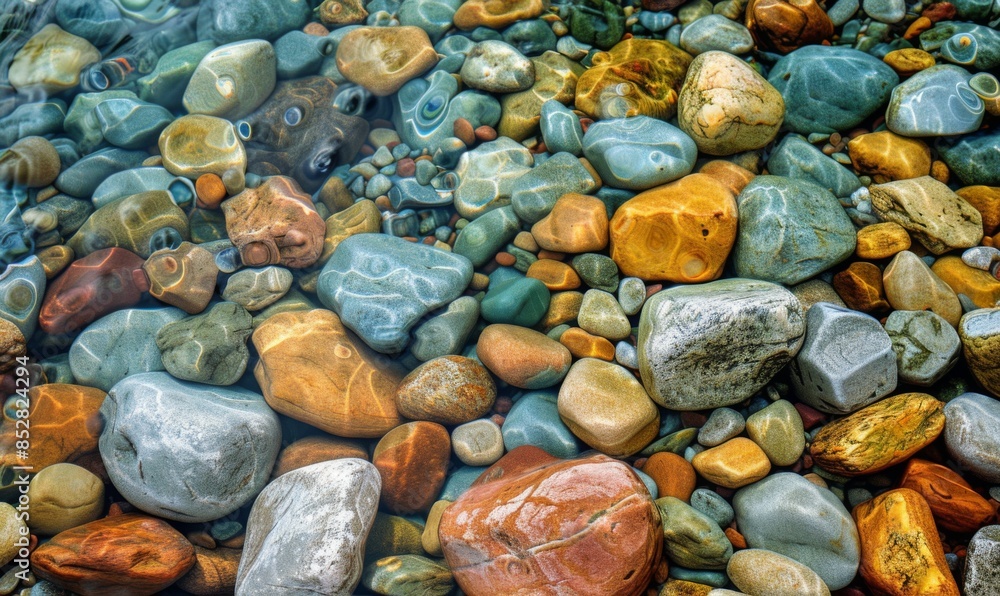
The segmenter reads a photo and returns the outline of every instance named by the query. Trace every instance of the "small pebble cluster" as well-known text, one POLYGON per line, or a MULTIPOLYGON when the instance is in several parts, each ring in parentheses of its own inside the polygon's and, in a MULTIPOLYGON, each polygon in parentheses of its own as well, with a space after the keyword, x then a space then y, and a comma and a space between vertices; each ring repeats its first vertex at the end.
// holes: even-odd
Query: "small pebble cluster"
POLYGON ((1000 183, 1000 3, 984 0, 35 0, 6 3, 0 22, 0 486, 0 596, 573 594, 603 596, 1000 596, 1000 183))

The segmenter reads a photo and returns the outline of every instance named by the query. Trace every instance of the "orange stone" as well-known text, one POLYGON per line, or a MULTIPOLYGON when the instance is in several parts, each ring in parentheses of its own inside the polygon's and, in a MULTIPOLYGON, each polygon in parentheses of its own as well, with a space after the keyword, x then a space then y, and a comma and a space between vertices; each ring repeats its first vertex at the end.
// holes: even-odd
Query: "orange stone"
POLYGON ((368 460, 367 450, 360 443, 334 437, 322 436, 310 436, 298 440, 283 448, 278 455, 272 474, 272 479, 291 471, 300 468, 316 463, 344 458, 358 458, 368 460))
POLYGON ((644 280, 665 280, 681 283, 699 283, 718 279, 735 240, 737 228, 737 209, 735 197, 727 186, 706 174, 697 173, 686 176, 674 182, 640 193, 619 207, 611 221, 610 234, 610 255, 624 275, 638 277, 644 280))
POLYGON ((960 188, 954 192, 973 206, 982 215, 984 235, 993 236, 1000 227, 1000 187, 992 187, 979 185, 960 188))
POLYGON ((552 294, 550 301, 548 310, 539 325, 540 328, 548 330, 558 325, 574 321, 577 317, 582 305, 583 293, 576 291, 565 291, 552 294))
POLYGON ((727 526, 724 530, 724 532, 727 538, 733 546, 734 549, 744 549, 748 547, 744 536, 735 529, 727 526))
POLYGON ((915 48, 904 48, 896 50, 890 52, 884 56, 883 61, 888 65, 902 78, 907 78, 936 64, 935 58, 929 52, 915 48))
POLYGON ((85 595, 134 596, 151 595, 171 585, 191 569, 195 562, 195 547, 167 522, 147 515, 132 513, 101 519, 59 533, 32 553, 30 558, 32 570, 37 577, 51 582, 62 588, 85 595))
POLYGON ((468 31, 481 26, 499 30, 521 20, 532 19, 542 14, 548 4, 542 0, 468 0, 460 5, 452 20, 455 26, 461 30, 468 31))
POLYGON ((568 371, 572 361, 572 357, 568 349, 558 342, 537 331, 519 326, 506 324, 493 324, 486 327, 480 335, 477 344, 477 356, 487 368, 502 380, 517 387, 525 389, 539 389, 552 386, 560 382, 568 371))
POLYGON ((766 453, 753 441, 744 437, 736 437, 718 446, 706 450, 695 455, 691 462, 696 471, 708 481, 726 488, 736 489, 764 478, 770 471, 771 465, 766 453))
POLYGON ((561 334, 559 342, 565 346, 575 358, 596 358, 611 362, 615 360, 615 346, 606 338, 593 335, 578 327, 572 327, 561 334))
POLYGON ((213 596, 234 593, 238 568, 242 553, 242 549, 226 548, 218 548, 208 549, 196 546, 195 550, 196 562, 189 572, 178 581, 176 586, 189 593, 198 596, 213 596))
POLYGON ((746 6, 745 24, 751 33, 759 50, 771 50, 785 54, 805 45, 817 44, 832 37, 834 30, 833 24, 823 8, 814 0, 750 0, 746 6))
POLYGON ((900 487, 911 489, 921 494, 927 502, 938 525, 947 530, 964 533, 973 533, 981 527, 994 523, 996 512, 993 506, 985 498, 974 491, 961 475, 945 466, 915 458, 909 461, 900 482, 900 487))
POLYGON ((833 287, 849 308, 877 316, 888 312, 891 308, 885 297, 882 279, 882 272, 876 265, 866 262, 853 262, 847 269, 836 274, 833 278, 833 287))
POLYGON ((531 232, 539 247, 546 250, 567 253, 578 253, 599 251, 604 249, 608 242, 608 221, 607 208, 603 201, 594 197, 573 193, 569 193, 559 198, 550 213, 532 226, 531 232))
POLYGON ((378 96, 388 96, 398 91, 405 83, 432 68, 438 62, 438 56, 427 34, 423 29, 413 26, 379 27, 360 26, 344 35, 336 50, 336 66, 344 78, 363 87, 378 96))
POLYGON ((691 463, 681 456, 670 452, 658 452, 649 457, 642 469, 642 471, 651 477, 657 485, 659 498, 670 496, 688 502, 696 486, 697 479, 695 470, 691 463))
POLYGON ((526 273, 527 277, 538 279, 543 282, 550 291, 572 290, 577 288, 582 284, 579 276, 572 267, 562 262, 549 259, 539 259, 530 265, 526 273))
POLYGON ((988 272, 968 266, 956 255, 940 257, 931 267, 931 271, 935 274, 957 294, 965 294, 978 308, 993 308, 1000 299, 1000 281, 988 272))
POLYGON ((953 327, 957 327, 963 314, 961 304, 955 292, 939 277, 915 254, 909 251, 903 251, 896 255, 883 272, 883 285, 888 302, 897 310, 930 310, 941 316, 953 327))
POLYGON ((899 488, 881 494, 855 507, 852 513, 858 528, 861 554, 859 573, 874 593, 896 596, 959 596, 959 589, 949 569, 930 507, 920 494, 907 488, 899 488))
POLYGON ((321 308, 307 311, 284 312, 271 316, 258 326, 251 338, 261 357, 253 372, 268 403, 275 411, 341 437, 356 438, 379 438, 402 422, 393 398, 405 371, 384 356, 375 352, 343 325, 335 313, 321 308))
POLYGON ((930 148, 926 143, 919 139, 904 137, 887 130, 855 136, 847 145, 853 167, 861 174, 871 175, 876 183, 883 183, 891 181, 921 177, 930 174, 932 162, 930 148))
POLYGON ((220 176, 214 173, 205 173, 198 177, 195 183, 195 188, 197 195, 197 207, 204 209, 217 209, 228 194, 220 176))
POLYGON ((394 514, 403 515, 427 512, 435 501, 445 480, 451 452, 450 436, 446 427, 433 422, 417 421, 401 425, 387 433, 377 444, 373 453, 372 462, 378 470, 382 480, 381 506, 394 514))
POLYGON ((755 176, 753 172, 730 161, 724 160, 713 160, 704 164, 698 172, 710 176, 728 187, 734 196, 737 196, 742 190, 755 176))
POLYGON ((883 222, 862 227, 857 233, 857 242, 855 254, 860 258, 875 260, 889 258, 902 251, 910 249, 911 245, 911 239, 907 231, 900 224, 893 222, 883 222))

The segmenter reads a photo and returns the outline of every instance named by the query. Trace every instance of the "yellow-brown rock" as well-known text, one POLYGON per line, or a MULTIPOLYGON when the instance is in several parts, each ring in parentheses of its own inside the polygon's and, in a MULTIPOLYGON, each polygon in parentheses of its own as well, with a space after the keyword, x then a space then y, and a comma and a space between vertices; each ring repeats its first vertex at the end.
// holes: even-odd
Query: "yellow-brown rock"
POLYGON ((633 37, 619 42, 610 51, 596 53, 592 59, 592 67, 580 76, 576 89, 575 105, 577 109, 596 119, 644 115, 665 120, 672 118, 677 112, 678 97, 688 69, 693 59, 691 55, 666 41, 633 37))
POLYGON ((770 472, 771 465, 766 453, 753 441, 744 437, 736 437, 722 444, 698 453, 691 462, 697 472, 708 481, 727 488, 737 489, 762 479, 770 472))
POLYGON ((75 254, 72 248, 63 244, 46 247, 38 250, 35 255, 41 260, 47 280, 51 280, 69 266, 75 260, 75 254))
POLYGON ((570 322, 576 319, 582 305, 583 297, 583 293, 576 291, 565 291, 553 293, 550 300, 549 307, 538 327, 547 330, 561 324, 570 322))
POLYGON ((912 251, 902 251, 896 255, 883 272, 883 285, 888 302, 896 310, 931 310, 949 322, 952 326, 957 327, 963 313, 962 307, 955 292, 918 257, 912 251))
POLYGON ((191 315, 204 311, 215 292, 219 270, 215 263, 214 255, 207 250, 189 242, 183 242, 176 248, 164 248, 153 253, 142 266, 150 284, 149 292, 152 296, 165 303, 180 308, 191 315))
POLYGON ((551 259, 539 259, 530 265, 526 273, 526 277, 537 279, 543 282, 550 291, 572 290, 580 287, 582 282, 574 269, 565 263, 551 259))
POLYGON ((889 66, 902 78, 907 78, 936 64, 935 58, 929 53, 923 50, 915 48, 905 48, 892 51, 887 54, 883 57, 883 61, 889 66))
POLYGON ((868 585, 877 593, 889 596, 959 596, 959 589, 948 567, 930 508, 919 493, 905 488, 885 492, 855 507, 852 513, 858 528, 861 554, 859 573, 868 585))
POLYGON ((6 319, 0 319, 0 372, 6 372, 15 368, 18 364, 18 358, 23 357, 26 352, 26 341, 23 334, 19 328, 11 322, 6 319))
POLYGON ((708 596, 713 590, 712 586, 695 582, 673 578, 668 578, 656 596, 708 596))
POLYGON ((961 475, 945 466, 913 457, 908 463, 899 484, 900 488, 907 488, 918 492, 927 502, 938 525, 947 530, 964 533, 971 533, 993 522, 996 516, 995 508, 985 498, 974 491, 961 475))
POLYGON ((1000 368, 996 365, 1000 357, 1000 334, 996 333, 996 323, 1000 309, 975 309, 962 317, 958 330, 966 363, 969 369, 986 390, 995 396, 1000 396, 1000 368))
POLYGON ((404 515, 416 513, 426 513, 434 502, 445 480, 451 452, 450 435, 443 425, 426 421, 417 421, 404 424, 387 433, 378 443, 373 451, 372 462, 377 469, 381 478, 381 506, 394 514, 404 515))
POLYGON ((466 423, 486 415, 492 407, 496 398, 496 387, 488 371, 478 361, 458 355, 445 355, 427 361, 417 367, 403 378, 397 389, 395 401, 400 414, 410 419, 436 422, 440 424, 456 425, 466 423))
MULTIPOLYGON (((242 182, 246 168, 247 160, 246 150, 235 132, 233 125, 228 120, 201 114, 189 114, 176 119, 162 131, 158 141, 158 146, 163 159, 163 167, 176 176, 182 176, 195 180, 205 173, 214 173, 225 181, 227 171, 234 171, 242 182)), ((230 188, 226 188, 231 192, 240 192, 243 188, 230 188)))
POLYGON ((833 279, 833 286, 837 293, 851 309, 875 315, 887 313, 891 308, 885 297, 882 279, 882 272, 876 265, 866 262, 853 262, 847 269, 836 274, 833 279))
POLYGON ((195 545, 195 564, 188 573, 179 580, 175 585, 186 592, 199 596, 226 596, 234 592, 238 567, 242 553, 242 549, 224 548, 207 549, 195 545))
POLYGON ((363 199, 342 210, 335 213, 326 219, 326 229, 322 252, 318 260, 317 265, 325 264, 339 244, 351 235, 363 233, 374 233, 380 231, 382 222, 381 212, 372 200, 363 199))
POLYGON ((569 193, 559 198, 550 213, 532 226, 531 233, 540 248, 556 252, 571 253, 593 252, 602 250, 607 246, 609 224, 606 206, 603 201, 594 197, 573 193, 569 193))
POLYGON ((610 223, 610 255, 624 275, 638 277, 644 280, 664 280, 681 283, 699 283, 718 279, 735 240, 737 228, 737 209, 735 197, 727 187, 710 176, 698 173, 689 175, 671 183, 642 192, 619 207, 610 223))
POLYGON ((821 429, 812 442, 810 452, 815 463, 829 472, 848 477, 877 472, 904 461, 937 438, 944 428, 944 403, 927 394, 919 393, 904 393, 881 400, 846 417, 829 423, 821 429))
POLYGON ((553 99, 565 105, 573 102, 579 78, 586 70, 580 64, 555 51, 551 50, 531 59, 535 72, 535 81, 531 88, 520 92, 505 94, 500 98, 502 113, 496 131, 501 136, 505 136, 518 141, 522 141, 538 132, 541 106, 546 101, 553 99))
POLYGON ((452 19, 455 26, 463 31, 469 31, 478 27, 485 27, 500 30, 520 20, 532 19, 542 14, 548 4, 545 0, 468 0, 460 5, 452 19))
POLYGON ((425 30, 414 26, 398 26, 394 27, 360 27, 347 33, 337 46, 336 61, 338 70, 346 79, 367 89, 377 96, 385 96, 393 94, 408 81, 424 73, 437 63, 438 57, 425 30))
POLYGON ((890 181, 914 178, 928 175, 931 170, 932 159, 929 146, 923 140, 901 136, 887 130, 857 136, 848 142, 848 150, 853 167, 861 174, 870 175, 876 183, 884 183, 890 181))
POLYGON ((494 324, 486 327, 480 335, 477 344, 477 356, 487 368, 502 380, 512 385, 525 389, 542 389, 559 383, 569 370, 572 358, 568 349, 558 342, 537 331, 519 326, 506 324, 494 324))
POLYGON ((911 240, 905 228, 894 222, 882 222, 866 226, 858 231, 856 248, 855 253, 859 258, 875 260, 889 258, 904 250, 908 250, 911 246, 911 240))
POLYGON ((833 24, 823 8, 814 0, 749 0, 746 7, 745 24, 752 34, 758 50, 771 50, 785 54, 805 45, 817 44, 830 38, 834 32, 833 24))
POLYGON ((936 256, 957 248, 968 248, 978 245, 983 237, 982 218, 978 211, 944 184, 928 175, 917 178, 893 181, 882 184, 873 184, 868 187, 874 213, 884 221, 894 221, 907 229, 910 235, 936 256))
POLYGON ((1000 300, 1000 281, 988 272, 971 267, 964 263, 959 256, 951 255, 938 258, 931 267, 931 271, 945 283, 957 294, 964 294, 979 308, 994 308, 1000 300))
POLYGON ((578 327, 572 327, 560 335, 559 342, 568 348, 574 358, 594 358, 610 362, 615 359, 615 346, 606 338, 594 335, 578 327))
POLYGON ((260 356, 254 374, 268 403, 275 411, 338 436, 353 438, 379 438, 402 422, 394 402, 396 389, 404 375, 404 371, 373 350, 343 325, 335 313, 321 308, 309 311, 285 312, 269 317, 253 333, 252 340, 260 356))
POLYGON ((368 459, 368 452, 361 443, 329 436, 316 435, 303 438, 296 441, 283 448, 279 453, 272 474, 272 479, 290 471, 320 462, 344 458, 353 458, 368 459))
POLYGON ((993 236, 1000 227, 1000 187, 994 187, 979 185, 962 187, 954 192, 973 206, 982 216, 984 235, 993 236))
POLYGON ((691 464, 681 456, 668 451, 653 453, 642 467, 642 471, 651 477, 656 484, 660 498, 670 496, 688 502, 697 485, 697 478, 695 470, 691 464))
POLYGON ((705 163, 698 172, 707 175, 715 179, 720 182, 728 188, 736 197, 742 190, 755 176, 753 172, 731 161, 718 159, 705 163))
MULTIPOLYGON (((55 24, 48 24, 35 33, 17 52, 9 66, 8 76, 9 84, 20 93, 29 95, 35 90, 51 95, 77 86, 79 82, 79 74, 84 67, 101 59, 101 52, 84 38, 68 33, 55 24)), ((4 10, 14 10, 12 6, 4 10)))

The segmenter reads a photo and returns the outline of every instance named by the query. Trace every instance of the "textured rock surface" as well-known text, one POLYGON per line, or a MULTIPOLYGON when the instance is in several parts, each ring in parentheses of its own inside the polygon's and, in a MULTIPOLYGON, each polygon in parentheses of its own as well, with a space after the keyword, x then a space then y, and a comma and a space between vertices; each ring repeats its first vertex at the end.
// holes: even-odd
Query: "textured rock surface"
POLYGON ((1000 580, 998 570, 1000 570, 1000 525, 983 526, 969 542, 964 573, 964 593, 968 596, 987 596, 994 591, 1000 580))
POLYGON ((1000 402, 984 395, 975 393, 965 393, 949 402, 945 407, 945 443, 950 454, 961 467, 990 482, 1000 482, 1000 402))
POLYGON ((967 248, 977 245, 982 238, 982 215, 966 201, 957 195, 944 184, 928 176, 874 185, 869 188, 873 209, 882 220, 896 222, 906 229, 917 240, 934 254, 941 254, 955 248, 967 248))

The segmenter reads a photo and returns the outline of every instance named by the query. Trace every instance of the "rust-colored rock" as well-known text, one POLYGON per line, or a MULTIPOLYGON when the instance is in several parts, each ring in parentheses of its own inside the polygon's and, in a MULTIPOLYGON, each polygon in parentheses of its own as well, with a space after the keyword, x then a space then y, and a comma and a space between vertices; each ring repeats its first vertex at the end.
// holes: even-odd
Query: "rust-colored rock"
POLYGON ((771 50, 785 54, 805 45, 817 44, 830 38, 834 32, 833 23, 822 7, 814 0, 750 0, 747 5, 745 15, 745 25, 750 31, 759 50, 771 50))
POLYGON ((226 596, 234 593, 237 572, 242 552, 240 549, 222 548, 208 549, 196 546, 195 551, 196 560, 194 566, 175 584, 186 592, 199 596, 226 596))
POLYGON ((280 264, 290 268, 308 267, 317 261, 323 249, 325 229, 325 223, 316 210, 309 195, 305 194, 294 179, 283 176, 272 176, 257 188, 246 190, 222 203, 221 207, 225 215, 227 232, 231 241, 239 250, 243 263, 252 267, 280 264))
POLYGON ((457 425, 477 419, 488 413, 496 398, 496 388, 491 376, 484 366, 472 359, 456 355, 448 355, 432 359, 419 366, 403 378, 397 389, 395 403, 400 414, 410 419, 431 421, 442 424, 457 425))
POLYGON ((735 240, 737 229, 737 207, 735 197, 724 184, 707 175, 698 173, 686 176, 676 181, 641 193, 619 207, 610 223, 610 255, 624 275, 638 277, 644 280, 665 280, 681 283, 700 283, 718 279, 735 240))
POLYGON ((201 175, 196 179, 195 186, 197 197, 196 205, 200 208, 207 209, 214 209, 218 208, 222 201, 227 197, 228 193, 222 179, 218 174, 212 173, 206 173, 201 175))
POLYGON ((335 313, 322 309, 280 313, 266 319, 253 333, 252 340, 260 356, 254 374, 268 403, 275 411, 339 436, 351 438, 378 438, 401 423, 394 401, 396 389, 403 376, 403 371, 384 356, 375 352, 343 325, 335 313))
POLYGON ((203 312, 214 295, 219 271, 214 259, 214 255, 207 250, 189 242, 182 242, 179 247, 162 249, 153 253, 142 266, 150 285, 149 291, 152 296, 165 303, 180 308, 191 315, 203 312))
POLYGON ((582 305, 583 293, 576 291, 564 291, 553 293, 550 300, 549 307, 543 319, 538 326, 541 329, 548 330, 556 326, 564 323, 568 323, 576 319, 582 305))
POLYGON ((47 287, 38 318, 41 329, 50 334, 68 333, 79 330, 101 317, 117 310, 133 306, 141 300, 142 293, 149 289, 149 284, 142 267, 144 260, 136 254, 121 248, 114 247, 96 251, 74 262, 47 287))
POLYGON ((883 222, 866 226, 857 232, 857 241, 855 253, 859 258, 875 260, 889 258, 902 251, 907 250, 911 247, 911 240, 907 231, 900 224, 893 222, 883 222))
POLYGON ((833 279, 833 287, 849 308, 877 316, 887 313, 891 308, 886 299, 883 287, 882 272, 876 265, 866 262, 853 262, 847 269, 836 274, 833 279))
POLYGON ((469 0, 460 5, 453 18, 454 25, 461 30, 468 31, 480 26, 500 30, 520 20, 532 19, 542 14, 548 3, 543 0, 469 0))
POLYGON ((971 533, 993 522, 996 516, 996 510, 985 498, 974 491, 961 475, 946 466, 915 458, 909 461, 899 484, 901 488, 911 489, 921 494, 927 502, 938 525, 947 530, 965 533, 971 533))
POLYGON ((930 147, 922 140, 900 136, 887 130, 857 136, 850 140, 847 145, 853 167, 858 173, 872 176, 876 183, 884 183, 889 181, 921 177, 929 174, 931 170, 931 156, 930 147))
POLYGON ((34 551, 31 556, 31 566, 35 575, 65 589, 87 596, 142 596, 151 595, 171 585, 191 569, 195 562, 194 546, 165 521, 143 514, 125 514, 94 521, 60 533, 34 551))
POLYGON ((535 447, 521 446, 510 452, 480 476, 468 491, 445 510, 438 528, 444 555, 461 589, 470 596, 544 593, 554 585, 576 595, 643 595, 661 553, 662 531, 659 513, 644 486, 628 465, 600 454, 574 460, 560 460, 535 447))
POLYGON ((541 389, 559 383, 569 370, 572 358, 569 349, 538 331, 514 325, 502 324, 493 324, 484 329, 477 342, 477 355, 483 364, 502 380, 514 386, 526 389, 541 389))
POLYGON ((685 459, 681 456, 668 451, 656 453, 649 457, 642 469, 642 471, 652 477, 657 486, 659 498, 669 496, 688 502, 696 487, 697 479, 694 467, 685 459))
POLYGON ((285 447, 280 451, 271 478, 275 478, 293 470, 316 463, 344 458, 353 458, 368 459, 368 453, 362 444, 354 441, 320 435, 305 437, 294 442, 285 447))
POLYGON ((876 402, 846 417, 829 423, 820 430, 811 444, 810 453, 815 463, 829 472, 848 477, 877 472, 904 461, 937 438, 944 428, 945 418, 943 411, 944 403, 927 394, 919 393, 904 393, 876 402))
POLYGON ((539 259, 530 265, 525 276, 542 281, 550 291, 572 290, 578 288, 582 283, 579 276, 574 269, 566 263, 550 259, 539 259))
POLYGON ((445 427, 434 422, 416 421, 399 426, 388 433, 378 442, 373 453, 372 462, 378 470, 382 481, 381 506, 394 514, 403 515, 427 512, 435 501, 445 480, 451 452, 450 435, 445 427))
POLYGON ((733 195, 737 196, 742 190, 756 176, 753 172, 735 163, 725 160, 717 159, 705 163, 697 172, 710 176, 730 189, 733 195))
POLYGON ((608 221, 607 208, 602 200, 593 197, 572 193, 561 196, 550 213, 532 226, 531 234, 542 249, 558 252, 571 253, 593 252, 603 250, 608 244, 608 221))
POLYGON ((959 596, 959 590, 946 562, 943 549, 929 506, 920 494, 907 488, 900 488, 879 495, 855 507, 852 513, 858 528, 861 554, 859 573, 875 593, 891 596, 959 596))
POLYGON ((988 272, 971 267, 964 263, 959 256, 952 255, 942 257, 936 260, 930 270, 957 294, 964 294, 979 308, 993 308, 1000 299, 1000 281, 988 272))

